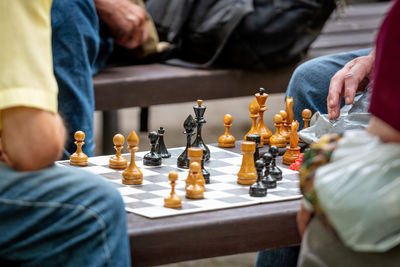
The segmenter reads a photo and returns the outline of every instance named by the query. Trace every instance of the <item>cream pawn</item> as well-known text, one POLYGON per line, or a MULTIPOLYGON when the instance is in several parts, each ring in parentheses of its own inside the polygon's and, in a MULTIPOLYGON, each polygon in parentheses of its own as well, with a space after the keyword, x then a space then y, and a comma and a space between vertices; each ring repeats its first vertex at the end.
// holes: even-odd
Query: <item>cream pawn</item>
POLYGON ((225 133, 219 137, 218 142, 218 146, 221 147, 235 147, 235 138, 234 136, 230 134, 229 130, 232 125, 232 121, 233 121, 232 115, 228 114, 225 114, 223 118, 224 125, 226 129, 225 128, 225 133))

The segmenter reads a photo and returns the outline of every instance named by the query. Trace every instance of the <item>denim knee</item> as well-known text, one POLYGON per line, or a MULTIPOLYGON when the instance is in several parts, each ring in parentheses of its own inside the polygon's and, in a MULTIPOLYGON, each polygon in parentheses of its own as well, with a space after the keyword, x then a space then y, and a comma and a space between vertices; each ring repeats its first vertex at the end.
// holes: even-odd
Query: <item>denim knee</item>
POLYGON ((7 259, 39 266, 53 265, 74 266, 129 266, 130 260, 126 221, 126 215, 122 198, 114 186, 100 177, 77 168, 67 168, 55 166, 44 170, 33 172, 17 172, 4 164, 0 164, 0 216, 2 220, 0 227, 0 256, 7 259))

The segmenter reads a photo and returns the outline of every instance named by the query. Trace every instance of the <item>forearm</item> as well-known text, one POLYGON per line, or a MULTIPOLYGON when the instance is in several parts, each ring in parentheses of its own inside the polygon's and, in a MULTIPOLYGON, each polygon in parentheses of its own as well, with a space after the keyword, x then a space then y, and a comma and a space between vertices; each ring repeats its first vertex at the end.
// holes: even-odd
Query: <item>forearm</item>
POLYGON ((116 1, 114 0, 93 0, 97 12, 99 16, 102 20, 107 20, 107 18, 111 18, 112 14, 111 14, 116 1))
POLYGON ((387 143, 391 142, 400 143, 400 132, 393 128, 388 124, 382 120, 375 116, 372 116, 369 123, 367 130, 371 135, 378 136, 382 141, 383 142, 387 143))
POLYGON ((55 160, 59 159, 63 150, 66 133, 62 120, 58 114, 53 114, 49 112, 32 108, 19 107, 3 110, 1 114, 2 116, 3 130, 1 139, 3 150, 8 159, 10 165, 20 171, 36 170, 45 168, 51 166, 55 160))

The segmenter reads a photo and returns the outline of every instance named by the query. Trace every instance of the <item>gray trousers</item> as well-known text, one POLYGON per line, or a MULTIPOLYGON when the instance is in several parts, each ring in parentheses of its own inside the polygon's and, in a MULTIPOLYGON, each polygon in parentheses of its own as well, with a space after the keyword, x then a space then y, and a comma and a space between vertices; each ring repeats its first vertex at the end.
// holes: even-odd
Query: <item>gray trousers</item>
POLYGON ((311 220, 311 221, 303 238, 299 257, 297 265, 299 267, 348 267, 362 267, 371 266, 383 267, 400 266, 400 245, 399 245, 384 253, 356 252, 345 246, 338 238, 338 237, 329 230, 321 223, 319 219, 315 218, 311 220))

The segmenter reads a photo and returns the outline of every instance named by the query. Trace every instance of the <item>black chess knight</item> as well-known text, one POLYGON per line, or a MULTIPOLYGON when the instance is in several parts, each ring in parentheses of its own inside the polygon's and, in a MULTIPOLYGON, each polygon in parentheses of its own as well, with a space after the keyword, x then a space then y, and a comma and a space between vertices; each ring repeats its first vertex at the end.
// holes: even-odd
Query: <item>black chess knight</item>
POLYGON ((195 114, 197 126, 197 132, 196 137, 192 145, 192 146, 196 147, 200 147, 203 151, 203 157, 206 162, 210 159, 210 151, 209 149, 204 142, 202 138, 201 132, 203 124, 206 123, 205 118, 204 120, 204 115, 206 108, 206 106, 202 105, 203 101, 201 100, 197 100, 197 105, 193 106, 193 107, 195 114))
POLYGON ((151 148, 150 152, 145 155, 143 159, 143 164, 147 166, 157 166, 161 165, 161 157, 160 155, 156 153, 155 148, 158 137, 158 134, 154 131, 153 131, 148 134, 149 140, 150 140, 151 148))
POLYGON ((155 152, 161 156, 163 158, 167 158, 171 157, 171 155, 168 151, 164 142, 164 137, 165 129, 162 127, 160 127, 158 131, 158 138, 155 149, 155 152))
POLYGON ((194 136, 194 129, 196 126, 196 122, 191 115, 189 115, 184 122, 184 130, 185 128, 184 134, 186 134, 187 138, 187 144, 185 149, 179 157, 178 157, 177 161, 177 165, 179 168, 183 168, 188 169, 189 167, 190 161, 188 157, 188 150, 191 146, 191 138, 193 134, 194 136))

